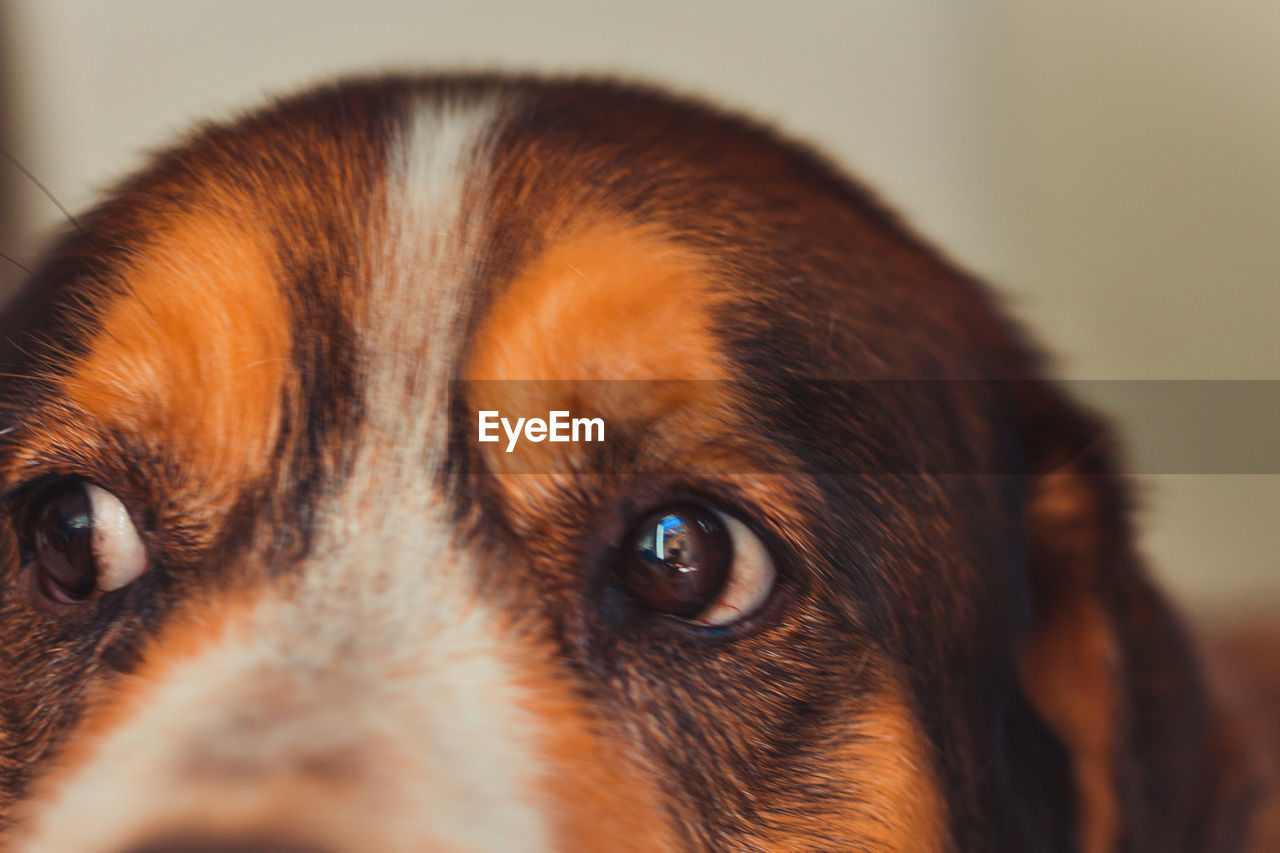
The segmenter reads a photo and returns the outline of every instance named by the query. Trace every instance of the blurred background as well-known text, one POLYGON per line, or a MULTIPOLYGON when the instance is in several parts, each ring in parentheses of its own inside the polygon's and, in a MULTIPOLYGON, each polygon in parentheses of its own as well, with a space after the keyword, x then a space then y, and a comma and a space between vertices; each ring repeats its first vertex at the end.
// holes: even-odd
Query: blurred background
MULTIPOLYGON (((817 144, 874 188, 955 259, 994 283, 1083 393, 1116 415, 1141 478, 1143 540, 1154 565, 1183 602, 1203 612, 1247 610, 1280 616, 1280 383, 1233 383, 1226 404, 1214 402, 1224 384, 1186 380, 1280 380, 1280 8, 1271 0, 1215 0, 1172 4, 1158 0, 1081 0, 1066 5, 995 0, 787 0, 654 0, 624 4, 587 0, 362 0, 0 0, 0 141, 73 212, 194 120, 225 115, 330 75, 377 69, 487 68, 609 72, 646 78, 743 108, 817 144)), ((57 209, 12 165, 0 160, 0 251, 29 266, 61 219, 57 209)), ((22 280, 17 266, 0 261, 0 293, 22 280)))

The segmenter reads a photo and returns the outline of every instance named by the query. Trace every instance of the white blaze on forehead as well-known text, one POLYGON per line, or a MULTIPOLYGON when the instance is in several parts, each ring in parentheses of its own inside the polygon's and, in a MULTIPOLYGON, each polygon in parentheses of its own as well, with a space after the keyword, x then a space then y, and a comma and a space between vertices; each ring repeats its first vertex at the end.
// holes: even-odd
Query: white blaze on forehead
POLYGON ((358 330, 363 344, 360 356, 372 441, 367 444, 374 467, 385 467, 383 453, 389 450, 411 465, 417 482, 434 482, 418 475, 439 472, 447 439, 447 392, 459 358, 487 223, 484 200, 491 145, 499 128, 503 101, 491 97, 477 101, 430 103, 414 110, 403 135, 392 145, 387 174, 387 228, 385 256, 374 261, 366 327, 358 330))
POLYGON ((483 200, 489 142, 500 127, 501 105, 495 101, 431 102, 416 103, 388 162, 387 232, 366 267, 371 285, 358 355, 367 412, 355 439, 353 475, 341 493, 319 509, 320 530, 296 586, 253 603, 207 648, 167 670, 122 725, 106 733, 87 764, 64 784, 32 823, 27 850, 78 853, 113 850, 157 832, 297 827, 338 849, 416 850, 432 844, 451 851, 537 853, 549 849, 547 821, 537 807, 538 763, 532 741, 538 732, 515 679, 501 621, 474 592, 474 555, 456 541, 439 488, 448 434, 448 388, 459 355, 484 221, 483 200), (317 783, 306 768, 333 768, 317 783))

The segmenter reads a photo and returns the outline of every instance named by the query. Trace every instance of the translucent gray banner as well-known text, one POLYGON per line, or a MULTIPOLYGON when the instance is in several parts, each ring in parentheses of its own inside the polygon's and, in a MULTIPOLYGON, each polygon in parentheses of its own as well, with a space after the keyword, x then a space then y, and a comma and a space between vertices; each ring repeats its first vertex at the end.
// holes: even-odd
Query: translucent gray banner
MULTIPOLYGON (((635 381, 472 381, 454 385, 454 405, 463 408, 464 441, 499 471, 514 473, 627 473, 683 473, 686 465, 727 473, 934 474, 1023 474, 1026 446, 1036 440, 1028 432, 1047 426, 1031 424, 1020 410, 1038 383, 1020 380, 915 380, 726 382, 670 380, 635 381)), ((1060 383, 1070 396, 1109 422, 1119 443, 1124 470, 1136 474, 1280 474, 1280 380, 1095 380, 1060 383)), ((1079 437, 1079 448, 1058 448, 1058 454, 1083 453, 1100 435, 1079 437)))

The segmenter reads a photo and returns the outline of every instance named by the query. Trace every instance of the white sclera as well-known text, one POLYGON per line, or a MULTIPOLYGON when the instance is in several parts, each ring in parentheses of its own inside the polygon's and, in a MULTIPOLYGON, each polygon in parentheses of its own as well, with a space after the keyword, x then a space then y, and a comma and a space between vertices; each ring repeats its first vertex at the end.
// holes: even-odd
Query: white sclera
POLYGON ((91 483, 85 483, 85 490, 89 501, 93 519, 92 547, 98 574, 96 585, 99 593, 108 593, 124 587, 135 580, 147 569, 146 549, 126 508, 113 494, 91 483))
POLYGON ((745 618, 763 605, 772 591, 777 579, 777 573, 771 557, 763 542, 742 522, 733 517, 717 513, 731 537, 733 562, 725 586, 715 603, 692 621, 711 626, 723 626, 745 618))

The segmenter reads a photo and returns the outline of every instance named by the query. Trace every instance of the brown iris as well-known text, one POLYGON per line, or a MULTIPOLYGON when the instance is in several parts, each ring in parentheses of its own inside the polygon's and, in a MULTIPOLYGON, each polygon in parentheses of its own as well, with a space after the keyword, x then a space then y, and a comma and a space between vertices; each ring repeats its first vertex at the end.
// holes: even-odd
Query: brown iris
POLYGON ((619 560, 618 571, 622 586, 637 603, 652 611, 682 618, 695 617, 713 605, 728 580, 733 557, 730 535, 714 511, 694 505, 681 505, 666 508, 648 515, 632 529, 619 560))
POLYGON ((82 484, 75 482, 56 487, 44 495, 39 508, 32 519, 30 540, 33 544, 41 584, 46 594, 57 600, 68 602, 86 600, 94 592, 97 573, 93 545, 94 518, 91 503, 82 484))

